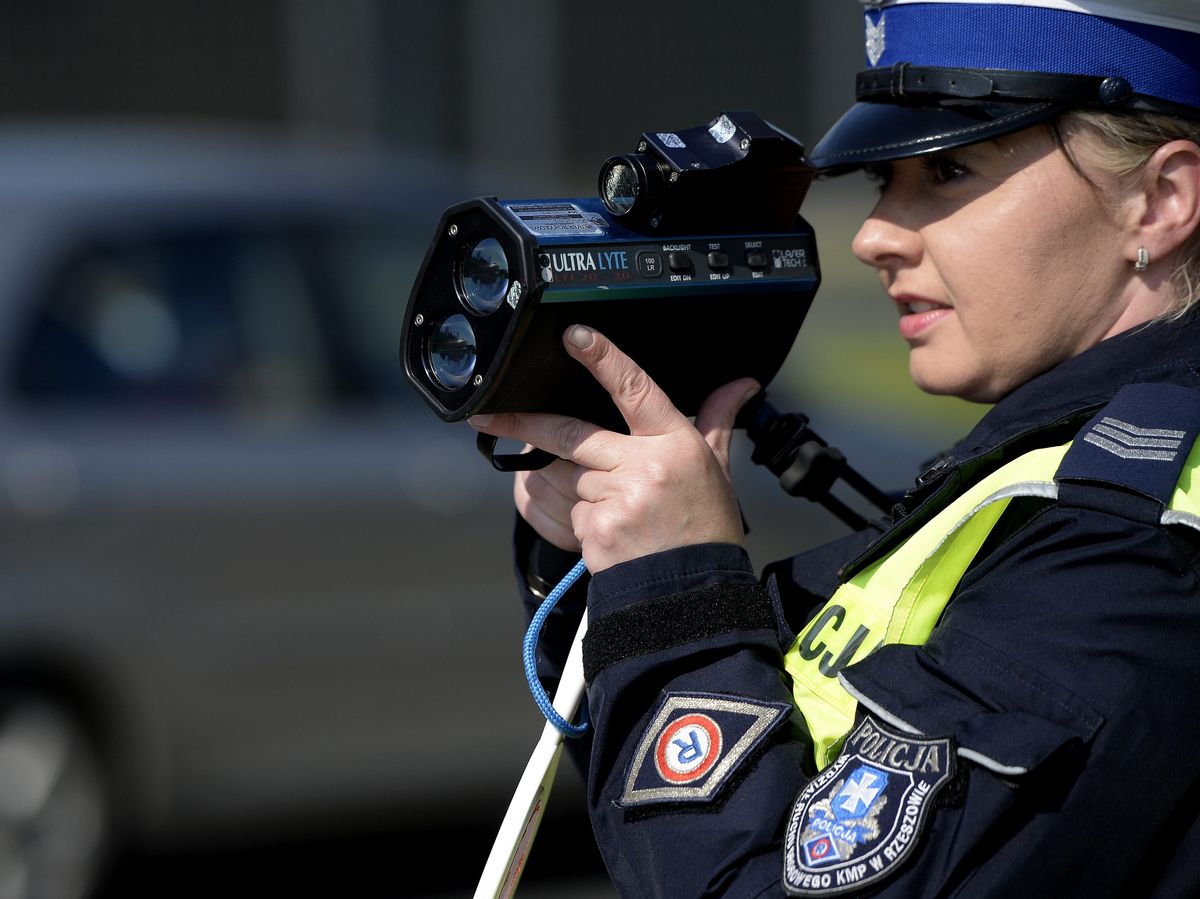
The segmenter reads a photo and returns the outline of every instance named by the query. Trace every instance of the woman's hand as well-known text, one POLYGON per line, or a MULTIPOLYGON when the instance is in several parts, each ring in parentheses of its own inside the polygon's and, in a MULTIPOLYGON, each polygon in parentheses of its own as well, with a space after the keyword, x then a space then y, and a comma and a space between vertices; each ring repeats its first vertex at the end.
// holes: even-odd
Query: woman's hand
POLYGON ((692 425, 641 368, 601 334, 579 325, 569 328, 563 340, 569 354, 582 363, 611 396, 631 430, 629 435, 618 434, 577 419, 558 415, 511 413, 471 417, 470 424, 484 433, 523 441, 565 459, 541 471, 519 475, 514 492, 520 513, 544 538, 563 549, 581 549, 588 569, 594 573, 621 562, 663 550, 705 542, 743 543, 743 526, 729 475, 728 455, 734 419, 743 404, 761 388, 752 379, 742 379, 720 387, 705 402, 692 425))
POLYGON ((574 506, 580 501, 575 486, 579 465, 561 459, 544 468, 534 471, 518 471, 514 483, 514 500, 519 513, 541 537, 557 547, 570 552, 581 552, 581 544, 573 529, 571 517, 574 506))

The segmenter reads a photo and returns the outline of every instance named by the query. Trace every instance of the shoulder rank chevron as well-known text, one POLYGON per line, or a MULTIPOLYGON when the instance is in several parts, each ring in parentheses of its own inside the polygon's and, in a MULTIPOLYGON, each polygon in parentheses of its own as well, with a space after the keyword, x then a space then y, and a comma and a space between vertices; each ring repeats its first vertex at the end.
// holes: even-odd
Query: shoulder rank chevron
POLYGON ((1200 392, 1170 384, 1143 384, 1126 385, 1083 429, 1063 460, 1055 477, 1057 481, 1101 482, 1134 491, 1166 505, 1170 500, 1184 465, 1200 432, 1200 392))

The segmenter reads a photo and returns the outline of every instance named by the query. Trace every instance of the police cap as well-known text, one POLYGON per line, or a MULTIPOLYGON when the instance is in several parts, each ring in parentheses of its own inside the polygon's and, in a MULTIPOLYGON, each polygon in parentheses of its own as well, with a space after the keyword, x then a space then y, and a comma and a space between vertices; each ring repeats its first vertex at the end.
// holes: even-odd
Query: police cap
POLYGON ((857 75, 855 103, 812 150, 811 159, 820 169, 844 170, 988 140, 1051 119, 1071 108, 1152 111, 1200 119, 1200 2, 1196 0, 1139 0, 1135 3, 1082 0, 864 0, 867 69, 857 75))

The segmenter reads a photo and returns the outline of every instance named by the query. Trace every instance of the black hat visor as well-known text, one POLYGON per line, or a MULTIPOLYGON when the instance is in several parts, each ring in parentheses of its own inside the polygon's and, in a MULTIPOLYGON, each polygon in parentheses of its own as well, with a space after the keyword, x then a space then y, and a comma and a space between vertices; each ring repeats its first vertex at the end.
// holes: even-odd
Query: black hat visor
POLYGON ((849 171, 870 165, 987 141, 1054 118, 1069 108, 1067 104, 1044 101, 972 101, 955 100, 923 104, 870 101, 858 101, 835 123, 810 153, 810 160, 818 169, 834 173, 849 171))

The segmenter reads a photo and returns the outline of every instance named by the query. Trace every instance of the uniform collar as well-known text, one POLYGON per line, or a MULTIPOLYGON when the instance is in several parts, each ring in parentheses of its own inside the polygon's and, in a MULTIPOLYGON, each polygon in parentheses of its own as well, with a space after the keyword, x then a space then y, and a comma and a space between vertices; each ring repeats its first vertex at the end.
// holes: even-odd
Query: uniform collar
POLYGON ((904 513, 893 519, 869 549, 842 569, 841 576, 844 580, 903 541, 942 509, 954 496, 1013 458, 1035 448, 1070 441, 1081 427, 1126 384, 1168 382, 1200 390, 1200 308, 1175 321, 1150 323, 1108 339, 1022 385, 991 408, 968 435, 930 465, 903 498, 904 513))
POLYGON ((967 435, 947 453, 948 465, 960 465, 1023 437, 1079 419, 1084 421, 1093 411, 1107 403, 1124 384, 1170 382, 1200 389, 1200 313, 1194 311, 1180 321, 1149 323, 1108 339, 1020 386, 994 406, 967 435))

